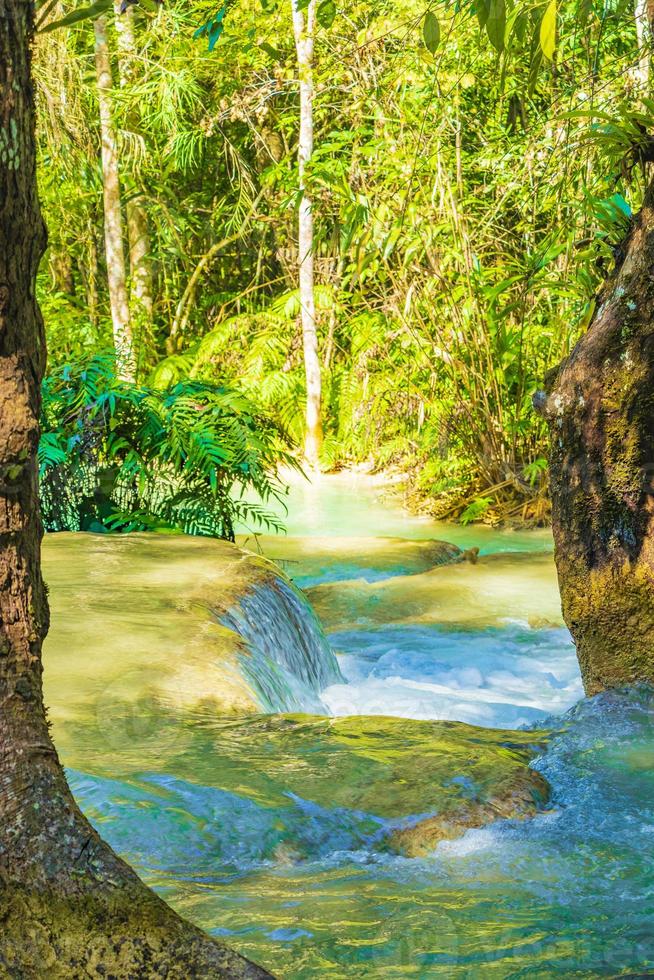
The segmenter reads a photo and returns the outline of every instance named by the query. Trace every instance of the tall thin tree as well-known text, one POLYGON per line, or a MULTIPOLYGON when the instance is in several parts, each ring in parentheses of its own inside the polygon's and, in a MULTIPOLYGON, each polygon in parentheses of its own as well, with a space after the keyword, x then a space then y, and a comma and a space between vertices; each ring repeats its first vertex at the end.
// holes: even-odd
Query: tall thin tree
POLYGON ((312 202, 307 184, 307 166, 312 155, 314 142, 313 125, 314 82, 313 76, 316 0, 311 0, 304 10, 298 0, 292 0, 293 25, 299 75, 300 99, 300 125, 298 155, 300 198, 298 224, 298 256, 299 288, 306 383, 306 417, 305 458, 310 465, 317 466, 323 438, 322 413, 321 371, 318 346, 314 281, 314 222, 312 202))
POLYGON ((649 94, 649 83, 651 67, 652 49, 652 22, 654 15, 652 0, 635 0, 634 12, 638 47, 638 59, 633 70, 634 79, 640 95, 645 96, 649 94))
MULTIPOLYGON (((137 323, 148 326, 152 322, 154 300, 153 269, 149 223, 143 196, 135 184, 129 190, 126 200, 127 233, 129 248, 129 274, 131 311, 137 323)), ((134 9, 131 5, 122 14, 120 0, 115 1, 115 20, 118 43, 118 72, 121 89, 128 90, 137 78, 137 51, 134 24, 134 9)), ((132 106, 127 114, 128 124, 133 131, 139 131, 139 112, 132 106)))
POLYGON ((101 134, 101 156, 102 162, 105 248, 108 284, 118 376, 126 380, 134 380, 136 372, 134 345, 128 298, 119 173, 117 134, 113 116, 113 80, 107 34, 107 22, 104 16, 97 19, 94 24, 95 38, 95 58, 101 134))

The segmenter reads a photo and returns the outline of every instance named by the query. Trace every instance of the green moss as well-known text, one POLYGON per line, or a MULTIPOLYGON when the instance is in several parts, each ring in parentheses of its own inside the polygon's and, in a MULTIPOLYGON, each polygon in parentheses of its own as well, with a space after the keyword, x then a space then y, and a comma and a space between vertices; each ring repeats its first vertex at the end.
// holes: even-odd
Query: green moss
POLYGON ((228 978, 252 980, 270 975, 174 915, 166 905, 138 884, 133 887, 117 888, 105 894, 64 897, 54 892, 47 893, 31 890, 22 884, 4 883, 0 890, 0 976, 67 980, 78 977, 123 980, 164 977, 168 980, 186 980, 192 978, 228 978))
POLYGON ((654 585, 648 568, 642 563, 623 562, 619 567, 611 566, 589 571, 584 567, 576 567, 573 561, 560 558, 563 611, 575 638, 583 680, 587 693, 593 694, 605 689, 639 681, 654 682, 654 585))

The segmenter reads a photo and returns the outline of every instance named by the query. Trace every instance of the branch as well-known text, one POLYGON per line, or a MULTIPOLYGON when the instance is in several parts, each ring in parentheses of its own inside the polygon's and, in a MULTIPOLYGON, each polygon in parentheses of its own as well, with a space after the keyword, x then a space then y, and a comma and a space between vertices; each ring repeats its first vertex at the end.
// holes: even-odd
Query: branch
POLYGON ((177 306, 174 320, 171 328, 167 346, 171 352, 177 349, 178 338, 184 333, 192 308, 201 276, 218 252, 236 240, 242 235, 244 227, 253 216, 263 195, 262 189, 253 202, 238 231, 213 244, 209 250, 202 256, 191 276, 177 306))

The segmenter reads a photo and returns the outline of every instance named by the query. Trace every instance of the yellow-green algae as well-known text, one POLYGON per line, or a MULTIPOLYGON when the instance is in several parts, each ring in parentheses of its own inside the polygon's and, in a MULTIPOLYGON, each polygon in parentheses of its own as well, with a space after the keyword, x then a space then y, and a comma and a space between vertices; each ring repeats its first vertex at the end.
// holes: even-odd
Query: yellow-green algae
POLYGON ((244 595, 265 584, 273 587, 279 570, 264 558, 244 552, 227 542, 213 539, 150 534, 102 535, 61 533, 46 536, 43 548, 44 575, 49 588, 52 624, 44 647, 44 687, 56 732, 66 737, 60 723, 95 713, 105 714, 109 725, 111 714, 126 702, 133 706, 135 717, 153 698, 165 705, 192 710, 199 704, 211 705, 216 713, 253 712, 261 708, 239 662, 239 655, 247 655, 247 647, 236 632, 220 624, 217 619, 234 607, 244 595))
POLYGON ((465 628, 482 628, 503 625, 520 611, 520 617, 534 627, 562 626, 562 619, 555 570, 550 555, 505 554, 480 558, 474 566, 467 562, 446 565, 420 574, 396 577, 377 582, 359 581, 323 584, 307 590, 309 599, 328 630, 346 630, 379 625, 432 623, 465 628))

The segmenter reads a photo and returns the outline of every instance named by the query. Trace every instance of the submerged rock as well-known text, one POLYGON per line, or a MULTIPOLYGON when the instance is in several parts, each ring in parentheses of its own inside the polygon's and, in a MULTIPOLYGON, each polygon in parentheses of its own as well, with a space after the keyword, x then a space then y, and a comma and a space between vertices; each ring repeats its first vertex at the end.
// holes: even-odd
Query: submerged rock
POLYGON ((452 803, 444 808, 443 812, 419 821, 412 826, 394 831, 390 838, 391 849, 408 857, 418 857, 433 851, 440 841, 455 839, 462 836, 467 830, 484 827, 500 819, 523 819, 532 817, 548 803, 550 792, 549 785, 541 774, 529 768, 524 764, 512 772, 506 771, 498 774, 498 785, 490 797, 452 803))
POLYGON ((88 742, 88 733, 77 729, 67 764, 96 776, 71 775, 76 795, 90 816, 98 820, 112 845, 142 868, 168 868, 174 874, 185 865, 187 849, 197 873, 217 875, 237 873, 265 862, 288 864, 323 858, 340 851, 391 849, 412 857, 434 849, 439 841, 502 818, 532 816, 548 799, 547 785, 528 765, 548 737, 544 733, 497 731, 454 722, 417 721, 381 717, 321 718, 295 715, 242 718, 238 720, 197 718, 191 727, 178 720, 186 740, 166 746, 162 754, 137 745, 118 756, 88 742))
POLYGON ((561 626, 562 622, 555 567, 549 554, 507 553, 479 558, 476 562, 458 561, 415 574, 403 575, 372 582, 362 580, 319 585, 308 590, 308 596, 328 632, 391 624, 434 624, 467 628, 482 628, 501 625, 517 616, 531 624, 561 626))
MULTIPOLYGON (((281 566, 291 578, 304 589, 322 582, 342 582, 353 578, 371 582, 380 581, 394 576, 418 574, 439 566, 462 560, 464 553, 456 545, 436 539, 411 540, 395 537, 363 537, 319 536, 305 537, 257 535, 256 547, 281 566)), ((237 540, 246 547, 254 547, 252 536, 243 536, 237 540)))

